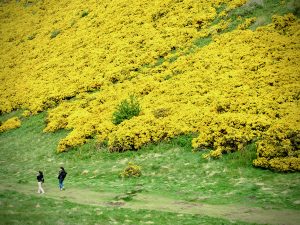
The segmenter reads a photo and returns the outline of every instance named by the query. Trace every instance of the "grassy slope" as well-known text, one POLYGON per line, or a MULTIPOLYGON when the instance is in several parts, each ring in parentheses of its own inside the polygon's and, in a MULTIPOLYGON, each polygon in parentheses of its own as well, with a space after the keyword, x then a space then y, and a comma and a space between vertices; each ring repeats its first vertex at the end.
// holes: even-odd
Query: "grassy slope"
MULTIPOLYGON (((41 224, 45 225, 62 224, 69 224, 71 225, 80 223, 81 224, 176 224, 180 225, 189 224, 210 224, 214 225, 225 224, 237 224, 227 220, 202 216, 173 213, 145 210, 124 209, 116 207, 115 208, 105 207, 90 206, 72 203, 72 202, 30 196, 11 191, 1 192, 1 201, 3 208, 0 212, 1 224, 41 224)), ((238 224, 251 224, 238 221, 238 224)))
MULTIPOLYGON (((207 161, 201 158, 202 153, 191 151, 190 136, 183 136, 155 145, 149 145, 137 152, 126 152, 121 154, 109 153, 105 147, 98 146, 93 142, 63 154, 55 154, 55 146, 59 139, 67 134, 63 131, 52 134, 42 133, 45 114, 43 113, 23 120, 23 124, 21 128, 9 131, 0 135, 1 172, 0 179, 5 183, 26 183, 30 184, 35 181, 36 170, 43 170, 46 178, 46 185, 56 185, 58 167, 63 164, 69 173, 66 182, 66 188, 73 188, 77 187, 102 192, 113 192, 116 197, 121 196, 126 199, 133 200, 129 194, 140 188, 143 193, 156 194, 195 203, 224 204, 239 204, 267 208, 280 209, 289 208, 299 210, 299 200, 300 192, 298 188, 300 183, 299 174, 295 173, 282 174, 260 169, 252 168, 250 159, 256 156, 253 146, 249 146, 245 151, 225 156, 220 160, 214 161, 207 161), (142 167, 143 174, 140 178, 120 179, 118 175, 130 160, 142 167)), ((17 211, 30 223, 31 219, 26 216, 32 209, 26 205, 36 203, 49 205, 45 208, 50 211, 49 215, 53 220, 58 212, 55 205, 63 204, 53 200, 43 200, 20 195, 21 204, 13 204, 17 211)), ((8 221, 13 220, 10 216, 12 212, 8 203, 16 197, 10 192, 2 192, 1 201, 4 205, 1 211, 1 217, 8 221)), ((131 217, 136 214, 130 210, 114 212, 100 208, 107 217, 106 223, 112 218, 122 221, 126 213, 131 217)), ((85 207, 81 214, 90 224, 95 218, 94 211, 96 207, 85 207)), ((157 221, 166 218, 166 225, 179 220, 168 213, 160 212, 157 221)), ((188 224, 196 223, 200 217, 184 216, 184 221, 192 221, 188 224)), ((68 203, 67 208, 82 207, 79 205, 68 203)), ((216 220, 210 218, 206 224, 214 224, 216 220)), ((144 210, 141 215, 153 214, 144 210)), ((140 221, 139 217, 134 217, 133 221, 140 221)), ((66 219, 66 224, 71 223, 72 220, 66 219)), ((69 211, 72 219, 72 212, 69 211)))

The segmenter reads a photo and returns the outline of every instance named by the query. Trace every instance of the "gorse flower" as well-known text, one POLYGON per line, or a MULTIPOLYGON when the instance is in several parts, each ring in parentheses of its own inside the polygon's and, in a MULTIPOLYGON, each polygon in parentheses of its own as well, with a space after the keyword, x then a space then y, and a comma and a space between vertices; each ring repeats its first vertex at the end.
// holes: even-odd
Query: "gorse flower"
POLYGON ((2 123, 0 121, 0 133, 5 131, 20 127, 21 126, 21 122, 19 118, 17 117, 13 117, 7 120, 2 123))
POLYGON ((299 19, 291 14, 283 16, 274 16, 271 24, 252 31, 246 29, 255 19, 249 19, 237 29, 231 32, 223 33, 232 22, 224 17, 231 10, 245 3, 241 0, 231 1, 227 0, 199 1, 188 0, 178 1, 123 1, 115 0, 111 2, 103 1, 89 5, 82 1, 76 1, 66 7, 63 2, 39 1, 30 7, 37 13, 34 15, 22 7, 21 3, 13 2, 5 4, 5 10, 0 12, 1 18, 8 17, 1 25, 2 30, 0 56, 1 63, 0 112, 8 112, 18 108, 28 109, 27 114, 33 114, 49 108, 45 132, 53 132, 59 129, 68 129, 73 130, 58 144, 58 152, 65 151, 74 146, 84 144, 88 138, 95 137, 99 142, 108 141, 109 151, 122 151, 139 148, 146 143, 154 142, 190 132, 199 133, 192 143, 195 149, 212 149, 206 157, 219 158, 224 153, 241 150, 247 144, 258 138, 258 157, 254 165, 283 171, 299 170, 300 160, 298 139, 300 126, 299 99, 300 88, 299 71, 300 54, 299 19), (134 95, 138 101, 137 111, 122 111, 122 104, 127 109, 132 109, 130 100, 122 103, 129 95, 134 95), (222 19, 216 24, 212 23, 218 16, 217 10, 222 5, 226 6, 220 15, 222 19), (57 38, 49 39, 49 33, 56 29, 62 31, 57 38), (194 44, 201 38, 206 38, 205 44, 196 49, 194 44), (31 33, 37 33, 33 40, 26 40, 31 33), (88 16, 81 17, 82 8, 88 12, 88 16), (25 21, 29 21, 33 26, 24 26, 25 21), (9 15, 18 15, 12 19, 9 15))
POLYGON ((141 172, 141 167, 132 162, 129 162, 125 169, 120 173, 120 177, 124 178, 135 177, 140 177, 142 173, 141 172))

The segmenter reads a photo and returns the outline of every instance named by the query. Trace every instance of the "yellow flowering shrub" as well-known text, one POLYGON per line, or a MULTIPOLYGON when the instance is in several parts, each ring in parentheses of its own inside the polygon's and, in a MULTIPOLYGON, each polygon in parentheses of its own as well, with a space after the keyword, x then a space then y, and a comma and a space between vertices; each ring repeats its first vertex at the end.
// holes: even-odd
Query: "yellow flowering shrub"
POLYGON ((63 152, 67 150, 69 148, 75 146, 81 145, 85 143, 86 142, 87 134, 83 132, 87 131, 86 130, 78 131, 79 130, 74 130, 64 139, 60 141, 57 150, 59 152, 63 152))
POLYGON ((202 128, 200 134, 198 138, 193 139, 192 147, 203 149, 213 148, 213 150, 208 154, 203 157, 209 157, 216 158, 220 157, 224 153, 228 153, 241 150, 248 144, 255 139, 260 136, 262 132, 267 130, 270 126, 270 122, 267 117, 254 115, 249 114, 246 118, 244 114, 230 113, 216 115, 212 119, 209 115, 206 120, 203 120, 202 128))
POLYGON ((169 57, 171 50, 179 51, 190 46, 192 42, 200 36, 198 30, 208 35, 207 31, 210 23, 217 15, 216 8, 226 2, 233 8, 246 1, 217 0, 207 1, 184 0, 180 1, 163 1, 157 0, 149 2, 145 0, 137 1, 128 0, 100 1, 74 1, 70 4, 63 1, 49 1, 33 1, 29 4, 25 1, 11 1, 0 4, 1 32, 0 41, 1 45, 0 54, 0 59, 3 63, 0 68, 2 83, 0 90, 0 112, 8 112, 20 107, 27 109, 34 113, 47 109, 67 98, 73 97, 79 93, 90 91, 109 85, 139 76, 138 70, 145 65, 155 64, 160 57, 169 57))
POLYGON ((124 178, 133 177, 140 177, 142 173, 141 172, 141 167, 131 162, 129 162, 125 169, 120 173, 120 177, 124 178))
POLYGON ((2 123, 0 123, 0 133, 9 130, 17 128, 21 126, 21 122, 19 118, 17 117, 13 117, 9 119, 2 123))
POLYGON ((244 30, 248 28, 249 28, 249 26, 253 24, 256 20, 255 16, 254 18, 247 18, 242 24, 238 25, 237 29, 244 30))
POLYGON ((290 24, 294 22, 295 22, 296 18, 293 14, 289 14, 285 16, 284 17, 276 15, 273 16, 272 19, 274 26, 275 29, 282 32, 285 32, 285 30, 289 30, 290 24))
POLYGON ((267 132, 263 133, 262 140, 258 142, 257 147, 257 154, 258 158, 254 162, 254 166, 265 167, 280 171, 300 171, 300 114, 296 108, 294 112, 287 117, 283 119, 276 121, 267 132))
POLYGON ((299 65, 300 24, 298 18, 291 14, 283 16, 274 16, 271 24, 252 31, 245 29, 252 23, 253 19, 246 20, 238 29, 227 33, 221 32, 228 28, 231 22, 227 19, 214 24, 215 19, 228 14, 233 9, 247 3, 243 0, 223 0, 201 1, 192 0, 172 1, 134 1, 130 0, 78 1, 51 1, 34 1, 24 8, 25 1, 0 3, 1 32, 0 39, 0 80, 0 114, 19 108, 26 109, 26 116, 48 109, 46 132, 54 132, 59 129, 71 130, 69 135, 60 141, 57 150, 61 152, 78 145, 84 144, 89 138, 95 138, 100 142, 108 141, 109 151, 122 151, 139 148, 144 144, 192 132, 200 135, 193 140, 193 147, 197 149, 208 148, 213 149, 206 157, 218 158, 224 153, 241 150, 247 143, 258 138, 258 158, 254 165, 283 171, 292 170, 299 170, 298 151, 294 140, 297 136, 299 126, 294 113, 298 108, 300 96, 299 65), (120 103, 131 96, 136 96, 142 110, 139 115, 118 124, 113 124, 113 115, 120 103), (204 37, 209 40, 204 47, 196 48, 194 44, 198 39, 204 37), (226 8, 218 14, 218 10, 221 6, 226 8))

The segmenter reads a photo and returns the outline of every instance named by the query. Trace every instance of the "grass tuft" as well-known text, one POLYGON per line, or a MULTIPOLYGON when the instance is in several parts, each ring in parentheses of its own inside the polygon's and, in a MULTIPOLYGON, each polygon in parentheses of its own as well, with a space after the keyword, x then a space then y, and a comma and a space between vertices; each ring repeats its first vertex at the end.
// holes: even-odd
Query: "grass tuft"
POLYGON ((56 36, 60 34, 60 30, 55 30, 51 32, 50 38, 52 39, 56 37, 56 36))

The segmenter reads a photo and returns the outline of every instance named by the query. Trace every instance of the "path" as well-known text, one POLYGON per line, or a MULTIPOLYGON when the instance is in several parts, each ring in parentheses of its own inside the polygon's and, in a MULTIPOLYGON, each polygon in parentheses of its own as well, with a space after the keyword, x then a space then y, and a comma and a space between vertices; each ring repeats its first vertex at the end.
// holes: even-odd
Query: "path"
MULTIPOLYGON (((196 203, 192 203, 146 193, 139 193, 134 196, 134 201, 115 201, 117 193, 109 193, 97 192, 85 189, 71 188, 65 191, 58 191, 58 187, 46 185, 44 190, 47 192, 43 197, 66 200, 72 202, 81 204, 102 206, 109 207, 117 207, 133 209, 146 209, 151 210, 171 212, 183 214, 193 214, 204 215, 216 218, 221 218, 235 221, 237 220, 252 223, 276 225, 298 225, 300 220, 300 214, 299 210, 281 209, 281 210, 257 208, 238 205, 234 204, 228 205, 213 205, 196 203)), ((6 184, 2 183, 0 186, 0 191, 9 190, 17 191, 24 194, 36 195, 36 184, 6 184)))

